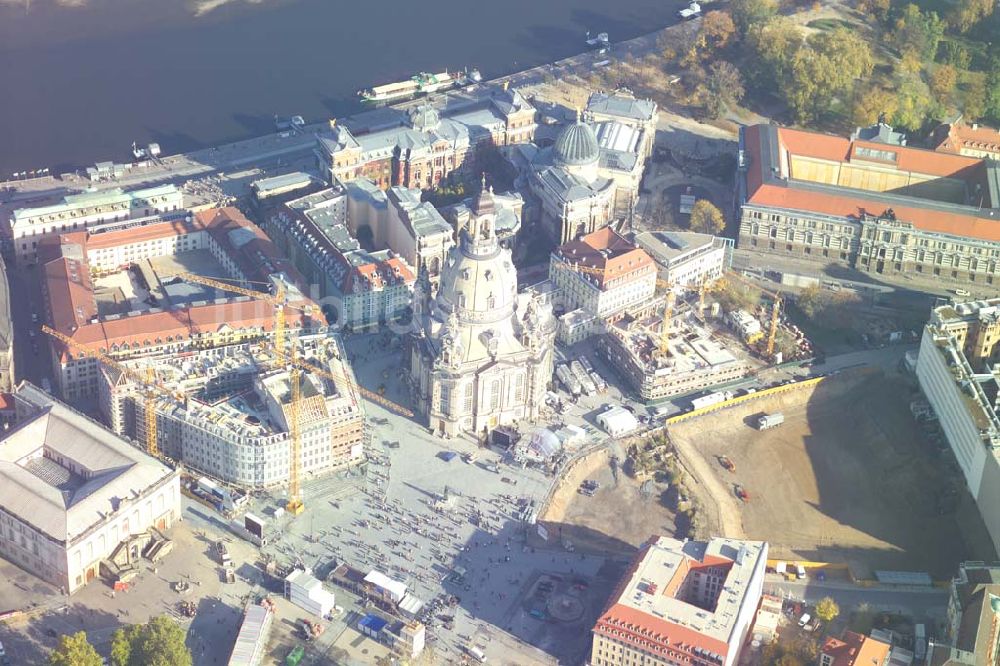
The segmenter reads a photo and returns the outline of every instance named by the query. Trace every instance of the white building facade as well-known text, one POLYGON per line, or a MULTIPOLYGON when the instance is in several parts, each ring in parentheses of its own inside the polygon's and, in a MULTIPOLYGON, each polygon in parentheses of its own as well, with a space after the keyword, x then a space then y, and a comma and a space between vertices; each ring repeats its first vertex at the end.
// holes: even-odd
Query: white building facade
POLYGON ((692 232, 657 232, 637 233, 635 240, 637 245, 647 252, 657 264, 660 277, 677 288, 696 289, 704 284, 713 282, 722 277, 729 264, 733 240, 692 232))
POLYGON ((940 425, 973 496, 995 547, 1000 549, 1000 420, 996 396, 1000 395, 1000 376, 995 369, 994 348, 1000 323, 1000 299, 937 307, 923 333, 916 369, 920 387, 939 420, 940 425), (984 368, 973 367, 977 365, 986 364, 984 368))
POLYGON ((582 309, 600 319, 605 319, 653 297, 656 289, 657 270, 648 254, 637 248, 611 229, 605 228, 560 246, 550 255, 549 279, 560 291, 560 297, 567 310, 582 309))
POLYGON ((173 185, 164 185, 156 187, 126 192, 119 188, 65 196, 60 204, 15 210, 10 220, 15 256, 18 262, 34 262, 37 258, 37 249, 42 240, 56 234, 85 229, 102 223, 159 216, 173 212, 183 212, 183 193, 173 185))
POLYGON ((71 595, 99 575, 101 564, 120 544, 153 528, 167 531, 181 516, 179 471, 172 470, 83 415, 67 407, 32 385, 23 383, 14 394, 19 423, 0 441, 0 555, 71 595))

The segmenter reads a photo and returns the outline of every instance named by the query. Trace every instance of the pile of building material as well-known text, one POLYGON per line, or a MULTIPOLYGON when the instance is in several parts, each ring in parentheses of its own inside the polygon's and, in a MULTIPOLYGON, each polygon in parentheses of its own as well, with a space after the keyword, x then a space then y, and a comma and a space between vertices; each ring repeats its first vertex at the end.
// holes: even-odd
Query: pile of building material
POLYGON ((321 582, 310 574, 309 570, 297 569, 289 574, 285 579, 284 594, 285 598, 301 608, 318 617, 325 617, 330 614, 334 607, 334 594, 324 588, 321 582))

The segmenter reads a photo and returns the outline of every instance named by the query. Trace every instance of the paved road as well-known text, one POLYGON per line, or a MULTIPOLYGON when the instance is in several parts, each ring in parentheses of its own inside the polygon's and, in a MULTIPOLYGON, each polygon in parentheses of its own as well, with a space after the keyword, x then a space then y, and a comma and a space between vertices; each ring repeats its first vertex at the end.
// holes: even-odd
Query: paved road
POLYGON ((774 575, 769 575, 765 581, 765 592, 771 594, 812 604, 827 596, 835 600, 845 615, 845 609, 853 609, 864 603, 875 610, 907 614, 918 620, 923 619, 939 620, 946 616, 948 597, 947 590, 932 588, 908 588, 862 587, 848 583, 809 581, 785 581, 774 575))

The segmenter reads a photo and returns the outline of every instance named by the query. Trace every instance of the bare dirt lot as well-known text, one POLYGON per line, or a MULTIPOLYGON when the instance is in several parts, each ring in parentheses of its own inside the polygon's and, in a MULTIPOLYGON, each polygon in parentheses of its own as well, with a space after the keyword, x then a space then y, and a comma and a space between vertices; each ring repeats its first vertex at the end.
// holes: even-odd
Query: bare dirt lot
POLYGON ((642 483, 628 476, 620 470, 613 475, 609 450, 603 449, 582 460, 566 477, 540 521, 549 530, 550 540, 569 539, 579 551, 629 554, 653 535, 673 535, 675 531, 675 514, 661 502, 660 497, 667 485, 650 482, 644 493, 642 483), (578 492, 581 482, 590 479, 602 484, 593 496, 589 497, 578 492))
POLYGON ((874 569, 920 570, 944 579, 961 559, 988 559, 994 556, 974 503, 951 459, 931 453, 909 411, 912 385, 898 375, 857 371, 827 379, 815 386, 755 400, 670 427, 670 435, 682 459, 695 478, 691 486, 709 513, 715 511, 726 535, 768 540, 774 557, 848 563, 857 574, 868 575, 874 569), (782 411, 785 424, 761 433, 754 426, 757 415, 782 411), (745 504, 734 496, 737 482, 750 494, 745 504), (735 463, 735 472, 726 471, 718 461, 723 454, 735 463))

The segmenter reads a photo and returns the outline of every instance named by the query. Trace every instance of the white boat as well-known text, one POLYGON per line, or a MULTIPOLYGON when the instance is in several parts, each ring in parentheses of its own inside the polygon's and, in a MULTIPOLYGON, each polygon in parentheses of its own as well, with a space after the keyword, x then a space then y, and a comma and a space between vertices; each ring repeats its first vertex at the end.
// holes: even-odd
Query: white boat
POLYGON ((447 89, 456 86, 460 80, 448 72, 444 71, 436 74, 421 72, 407 80, 373 87, 373 88, 359 91, 358 94, 363 101, 371 103, 381 103, 404 99, 421 94, 427 94, 447 89))

